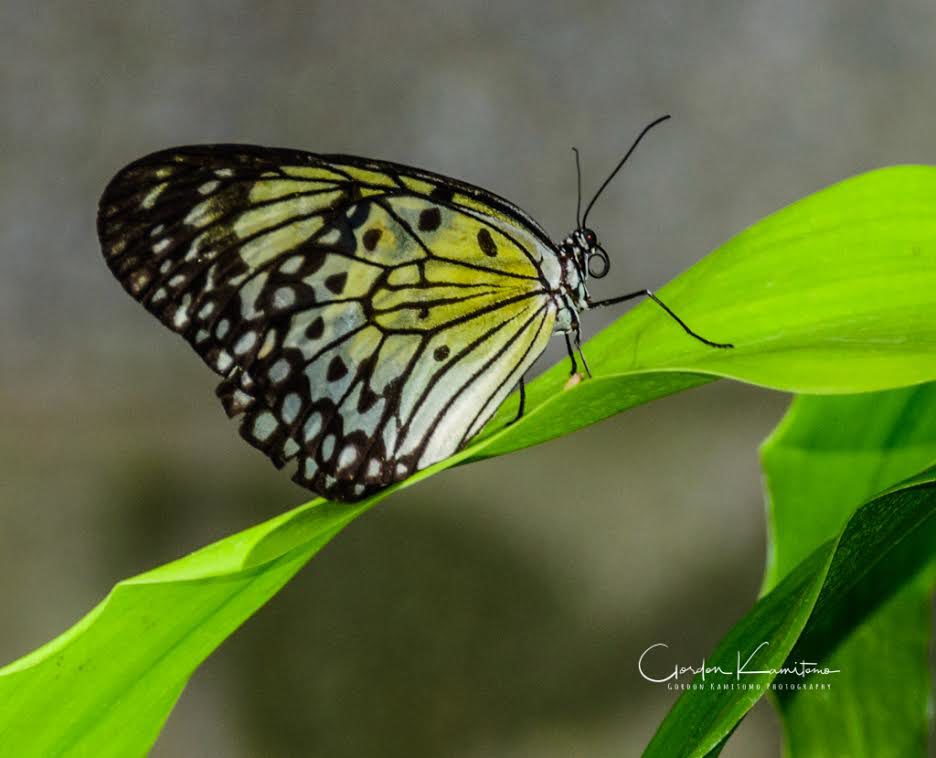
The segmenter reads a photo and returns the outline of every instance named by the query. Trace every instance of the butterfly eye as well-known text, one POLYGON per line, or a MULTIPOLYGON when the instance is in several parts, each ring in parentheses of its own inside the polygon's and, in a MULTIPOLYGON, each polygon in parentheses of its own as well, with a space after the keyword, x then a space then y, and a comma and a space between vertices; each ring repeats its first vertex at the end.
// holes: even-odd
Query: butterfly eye
POLYGON ((606 252, 601 248, 596 248, 590 255, 588 261, 588 271, 590 276, 597 279, 603 278, 608 272, 610 268, 610 261, 606 252))

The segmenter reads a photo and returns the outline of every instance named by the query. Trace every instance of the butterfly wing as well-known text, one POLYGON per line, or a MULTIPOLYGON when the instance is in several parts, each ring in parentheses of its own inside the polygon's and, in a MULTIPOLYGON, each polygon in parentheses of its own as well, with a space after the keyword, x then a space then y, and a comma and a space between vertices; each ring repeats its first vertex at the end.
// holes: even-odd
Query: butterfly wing
POLYGON ((550 295, 560 276, 553 247, 538 225, 505 200, 470 185, 389 163, 239 145, 180 148, 156 153, 129 165, 112 180, 101 199, 97 228, 107 263, 126 290, 171 329, 181 334, 223 379, 217 390, 229 415, 242 415, 241 434, 280 466, 296 459, 296 481, 329 498, 356 500, 452 454, 481 428, 544 348, 557 313, 550 295))

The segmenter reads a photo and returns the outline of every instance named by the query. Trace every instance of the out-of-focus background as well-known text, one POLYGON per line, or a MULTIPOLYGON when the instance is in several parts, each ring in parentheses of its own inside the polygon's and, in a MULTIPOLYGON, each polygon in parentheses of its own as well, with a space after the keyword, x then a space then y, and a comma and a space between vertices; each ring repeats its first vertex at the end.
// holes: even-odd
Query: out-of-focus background
MULTIPOLYGON (((936 6, 928 0, 874 4, 749 1, 716 3, 558 2, 307 2, 15 3, 0 4, 0 593, 0 663, 12 660, 62 631, 97 602, 114 583, 309 499, 239 438, 212 395, 216 379, 188 347, 124 294, 103 263, 95 236, 96 200, 109 177, 126 162, 157 148, 192 142, 239 141, 386 158, 466 179, 513 199, 559 237, 575 219, 573 143, 582 149, 587 190, 595 187, 646 121, 668 111, 675 119, 650 136, 591 216, 614 262, 601 296, 662 284, 731 235, 803 194, 866 169, 897 162, 933 162, 936 6)), ((639 678, 636 659, 653 642, 667 642, 679 662, 699 661, 755 600, 764 558, 764 518, 756 446, 784 411, 785 396, 721 382, 653 404, 539 448, 445 473, 394 497, 348 529, 197 672, 157 744, 155 756, 620 756, 639 751, 676 696, 639 678)), ((724 756, 777 755, 778 725, 764 703, 741 725, 724 756)), ((587 329, 598 330, 614 313, 587 315, 587 329)))

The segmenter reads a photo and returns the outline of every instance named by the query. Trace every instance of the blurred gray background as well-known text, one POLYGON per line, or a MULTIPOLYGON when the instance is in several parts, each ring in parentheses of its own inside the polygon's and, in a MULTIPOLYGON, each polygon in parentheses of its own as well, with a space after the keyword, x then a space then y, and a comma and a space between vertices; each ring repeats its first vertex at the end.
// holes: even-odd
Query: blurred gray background
MULTIPOLYGON (((62 631, 95 604, 112 584, 298 504, 309 497, 238 438, 212 395, 216 379, 188 347, 125 295, 102 262, 95 235, 96 201, 108 178, 126 162, 155 149, 189 142, 240 141, 385 158, 464 178, 513 199, 559 237, 574 220, 573 143, 583 151, 586 190, 595 187, 646 121, 668 111, 675 119, 651 135, 591 216, 614 262, 600 295, 660 285, 746 225, 810 191, 866 169, 897 162, 934 162, 936 5, 926 0, 887 3, 735 2, 308 2, 0 3, 0 580, 0 661, 10 661, 62 631)), ((757 593, 764 556, 764 518, 756 446, 782 414, 787 397, 721 382, 644 407, 543 447, 445 473, 398 495, 350 527, 197 672, 156 746, 157 756, 619 756, 639 752, 676 696, 638 677, 636 659, 650 643, 666 641, 681 661, 699 660, 749 607, 757 593)), ((739 728, 725 756, 778 755, 778 726, 763 703, 739 728)), ((586 316, 587 329, 598 330, 614 313, 586 316)))

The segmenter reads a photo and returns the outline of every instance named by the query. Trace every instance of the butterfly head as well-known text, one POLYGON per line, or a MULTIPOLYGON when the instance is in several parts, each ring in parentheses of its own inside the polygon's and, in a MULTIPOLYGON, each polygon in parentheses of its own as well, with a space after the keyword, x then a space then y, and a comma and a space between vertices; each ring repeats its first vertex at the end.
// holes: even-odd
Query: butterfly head
POLYGON ((588 227, 582 226, 572 231, 562 242, 559 247, 563 266, 563 279, 568 289, 581 301, 588 296, 585 287, 588 278, 603 278, 611 268, 609 256, 599 242, 596 233, 588 227))
POLYGON ((607 275, 610 268, 610 261, 607 253, 600 244, 594 231, 586 227, 582 227, 575 230, 570 236, 574 241, 575 253, 584 278, 590 277, 600 279, 607 275))

